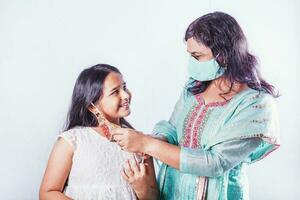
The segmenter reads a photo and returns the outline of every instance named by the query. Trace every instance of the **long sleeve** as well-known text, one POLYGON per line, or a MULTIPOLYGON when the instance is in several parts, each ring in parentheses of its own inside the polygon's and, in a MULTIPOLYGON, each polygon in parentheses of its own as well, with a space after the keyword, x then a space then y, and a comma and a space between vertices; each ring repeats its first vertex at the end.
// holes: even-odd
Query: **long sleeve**
POLYGON ((223 142, 214 146, 208 150, 201 149, 181 148, 180 157, 180 171, 184 173, 194 174, 199 176, 216 177, 221 176, 223 173, 232 168, 247 158, 261 143, 263 139, 257 138, 250 138, 246 139, 239 139, 223 142))
POLYGON ((168 143, 177 145, 178 144, 176 126, 178 118, 181 113, 184 106, 184 98, 182 93, 179 99, 176 104, 174 109, 169 120, 168 121, 164 120, 161 121, 156 124, 153 131, 154 137, 163 137, 167 139, 168 143))

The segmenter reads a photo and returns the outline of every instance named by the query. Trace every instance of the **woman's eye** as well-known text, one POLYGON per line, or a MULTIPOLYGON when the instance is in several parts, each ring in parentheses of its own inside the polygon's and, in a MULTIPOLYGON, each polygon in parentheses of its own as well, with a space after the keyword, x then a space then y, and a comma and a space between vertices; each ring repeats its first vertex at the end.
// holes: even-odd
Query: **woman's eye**
POLYGON ((192 57, 193 57, 198 60, 199 60, 200 56, 200 55, 195 56, 197 55, 192 55, 192 57))

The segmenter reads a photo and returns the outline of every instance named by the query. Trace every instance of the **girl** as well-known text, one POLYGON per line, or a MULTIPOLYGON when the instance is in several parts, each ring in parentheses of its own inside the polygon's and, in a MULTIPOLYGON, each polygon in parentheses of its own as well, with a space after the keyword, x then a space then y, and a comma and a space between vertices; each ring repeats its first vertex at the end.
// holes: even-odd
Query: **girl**
POLYGON ((184 200, 191 199, 222 200, 231 199, 249 199, 246 171, 248 165, 263 158, 279 147, 278 130, 278 121, 274 99, 278 96, 273 87, 262 78, 257 67, 257 62, 255 57, 249 53, 246 39, 242 30, 234 18, 227 14, 220 12, 215 12, 202 16, 191 23, 186 32, 185 37, 187 44, 187 51, 191 54, 188 69, 189 78, 176 105, 169 121, 161 121, 155 126, 154 133, 164 138, 165 142, 129 129, 117 129, 113 130, 114 138, 120 146, 131 152, 143 152, 163 162, 158 175, 158 181, 160 192, 160 199, 180 199, 184 200))
POLYGON ((131 95, 127 88, 122 76, 119 70, 111 65, 99 64, 87 69, 83 70, 77 79, 73 92, 72 101, 68 115, 65 131, 59 135, 57 143, 54 145, 40 188, 40 200, 55 199, 115 199, 113 200, 122 199, 126 200, 135 199, 155 199, 157 194, 155 188, 156 188, 155 175, 152 160, 148 159, 143 163, 138 164, 136 159, 133 159, 133 154, 122 151, 120 147, 110 141, 114 141, 110 134, 111 129, 118 127, 124 127, 133 128, 124 118, 130 114, 130 109, 131 95), (121 178, 122 164, 126 163, 134 172, 135 176, 131 178, 133 188, 121 178))

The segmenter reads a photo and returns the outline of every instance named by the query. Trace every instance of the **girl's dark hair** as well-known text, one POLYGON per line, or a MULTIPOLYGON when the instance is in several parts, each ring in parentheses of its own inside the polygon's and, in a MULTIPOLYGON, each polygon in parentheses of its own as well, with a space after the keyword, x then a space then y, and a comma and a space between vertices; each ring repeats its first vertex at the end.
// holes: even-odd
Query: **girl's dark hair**
MULTIPOLYGON (((256 57, 249 53, 249 52, 246 38, 241 28, 235 19, 231 16, 225 13, 219 12, 213 12, 200 17, 191 23, 188 27, 185 34, 185 41, 192 38, 208 47, 212 50, 213 55, 220 66, 226 68, 224 75, 231 83, 231 87, 228 94, 231 90, 234 82, 243 83, 247 84, 249 87, 258 91, 264 91, 270 94, 274 97, 278 97, 279 95, 275 88, 263 79, 257 67, 258 63, 256 57)), ((211 81, 202 82, 194 84, 195 86, 189 89, 193 94, 197 94, 206 90, 211 81)))
MULTIPOLYGON (((109 73, 113 72, 121 74, 119 70, 115 67, 105 64, 98 64, 82 71, 76 81, 73 91, 71 103, 68 114, 64 130, 66 131, 76 126, 87 126, 94 127, 98 125, 98 121, 95 115, 88 110, 89 106, 93 103, 95 104, 100 98, 103 92, 103 84, 105 79, 109 73)), ((133 127, 123 118, 120 119, 121 124, 131 128, 133 127)))

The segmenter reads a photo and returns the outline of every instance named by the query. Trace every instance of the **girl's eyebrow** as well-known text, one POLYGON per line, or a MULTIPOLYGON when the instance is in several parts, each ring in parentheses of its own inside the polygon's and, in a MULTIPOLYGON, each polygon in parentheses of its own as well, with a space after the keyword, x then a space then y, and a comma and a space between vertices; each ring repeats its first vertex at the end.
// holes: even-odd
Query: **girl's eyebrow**
POLYGON ((121 85, 119 85, 115 87, 111 90, 109 91, 112 92, 113 92, 118 89, 122 86, 126 85, 126 82, 125 82, 121 85))

